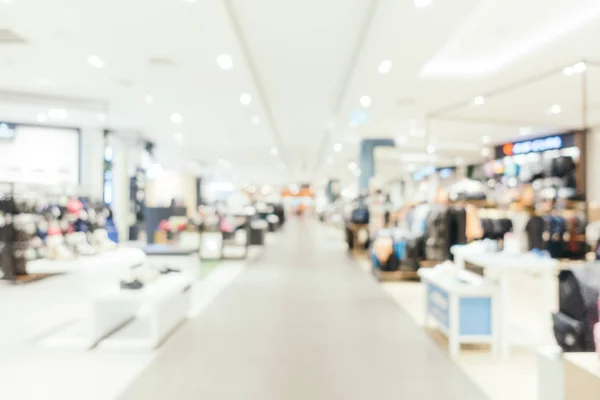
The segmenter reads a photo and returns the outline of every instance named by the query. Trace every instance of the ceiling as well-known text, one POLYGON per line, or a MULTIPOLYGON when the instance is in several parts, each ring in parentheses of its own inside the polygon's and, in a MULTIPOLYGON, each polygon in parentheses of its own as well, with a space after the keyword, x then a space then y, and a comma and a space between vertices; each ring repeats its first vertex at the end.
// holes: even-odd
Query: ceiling
MULTIPOLYGON (((279 0, 103 0, 0 0, 0 119, 18 122, 36 122, 39 114, 56 107, 69 109, 66 120, 44 122, 50 124, 103 128, 134 133, 156 142, 165 158, 219 165, 242 183, 285 183, 337 177, 353 181, 356 175, 347 166, 357 158, 359 141, 364 138, 397 138, 397 149, 380 153, 390 173, 436 160, 479 160, 483 147, 520 137, 582 126, 581 75, 563 76, 563 68, 586 58, 588 86, 594 89, 600 81, 600 51, 596 39, 600 34, 600 3, 596 0, 579 0, 574 8, 571 0, 432 0, 428 7, 415 8, 415 0, 309 0, 286 2, 279 0), (221 69, 216 58, 226 53, 234 61, 231 70, 221 69), (25 43, 2 42, 7 29, 25 43), (393 62, 389 73, 381 74, 377 70, 384 59, 393 62), (104 66, 100 69, 90 64, 89 56, 96 56, 104 66), (546 113, 553 104, 562 106, 559 114, 546 113), (242 106, 240 96, 247 92, 252 102, 242 106), (503 90, 519 81, 529 81, 513 90, 503 90), (182 115, 181 123, 172 122, 173 112, 182 115), (364 95, 372 100, 367 108, 360 101, 364 95), (483 96, 483 105, 472 104, 476 96, 483 96), (435 146, 435 154, 427 155, 427 145, 435 146)), ((589 124, 600 124, 600 92, 589 89, 589 124)))

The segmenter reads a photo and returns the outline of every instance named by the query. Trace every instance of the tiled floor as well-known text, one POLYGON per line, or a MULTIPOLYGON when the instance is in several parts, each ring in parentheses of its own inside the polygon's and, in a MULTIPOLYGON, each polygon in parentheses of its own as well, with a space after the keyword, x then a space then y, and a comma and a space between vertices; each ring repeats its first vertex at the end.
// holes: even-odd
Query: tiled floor
POLYGON ((285 400, 444 399, 477 400, 487 398, 415 322, 367 275, 358 269, 326 228, 311 220, 291 221, 260 258, 256 260, 195 319, 187 323, 167 342, 147 369, 124 391, 119 400, 187 399, 244 400, 285 400))

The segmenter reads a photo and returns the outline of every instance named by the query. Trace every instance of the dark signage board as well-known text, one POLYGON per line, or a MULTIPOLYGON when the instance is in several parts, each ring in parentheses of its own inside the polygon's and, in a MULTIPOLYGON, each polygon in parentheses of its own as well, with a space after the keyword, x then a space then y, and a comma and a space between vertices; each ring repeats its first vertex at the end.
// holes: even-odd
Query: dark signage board
POLYGON ((495 158, 500 159, 509 156, 523 155, 533 153, 539 153, 551 150, 558 150, 575 146, 575 133, 569 133, 565 134, 560 134, 509 143, 495 147, 495 158))

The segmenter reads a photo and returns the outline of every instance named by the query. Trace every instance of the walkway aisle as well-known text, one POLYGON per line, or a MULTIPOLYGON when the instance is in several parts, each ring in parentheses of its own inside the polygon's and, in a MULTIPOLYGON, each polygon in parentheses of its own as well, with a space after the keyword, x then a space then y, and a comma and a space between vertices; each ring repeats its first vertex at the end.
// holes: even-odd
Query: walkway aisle
POLYGON ((167 342, 154 362, 132 383, 119 400, 404 400, 483 400, 484 396, 410 318, 389 299, 373 280, 352 264, 339 242, 331 237, 326 229, 311 220, 292 220, 259 258, 196 319, 187 323, 167 342))

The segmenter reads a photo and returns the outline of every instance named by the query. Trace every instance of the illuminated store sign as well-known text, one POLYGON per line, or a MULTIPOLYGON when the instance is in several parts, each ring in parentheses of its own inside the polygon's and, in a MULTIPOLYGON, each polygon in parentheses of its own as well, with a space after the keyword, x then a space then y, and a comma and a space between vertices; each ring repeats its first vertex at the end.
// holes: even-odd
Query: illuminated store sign
POLYGON ((523 141, 504 144, 505 145, 495 147, 495 158, 498 159, 508 156, 521 155, 533 153, 538 153, 553 150, 557 150, 575 146, 574 134, 561 134, 523 141))
POLYGON ((509 156, 513 155, 526 154, 534 152, 541 152, 549 150, 554 150, 561 149, 563 145, 562 139, 559 135, 550 137, 509 144, 503 146, 503 150, 505 155, 509 156))

